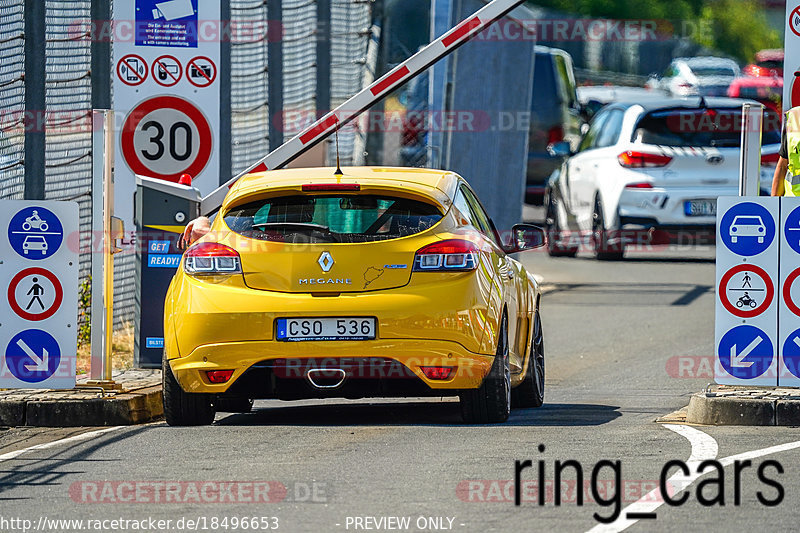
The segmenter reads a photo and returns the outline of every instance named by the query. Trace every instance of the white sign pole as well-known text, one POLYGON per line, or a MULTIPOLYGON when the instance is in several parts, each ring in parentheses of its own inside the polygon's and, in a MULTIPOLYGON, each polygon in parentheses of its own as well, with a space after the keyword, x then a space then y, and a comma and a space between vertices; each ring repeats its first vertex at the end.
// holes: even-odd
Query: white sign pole
POLYGON ((758 104, 744 103, 742 107, 742 122, 740 164, 739 196, 758 196, 760 191, 761 151, 764 105, 758 104))
POLYGON ((92 296, 91 305, 91 357, 90 378, 94 380, 102 380, 104 375, 104 366, 106 338, 103 332, 106 328, 105 296, 105 225, 104 180, 106 176, 106 145, 105 141, 107 121, 108 117, 105 110, 93 110, 92 152, 93 156, 92 169, 92 219, 91 292, 92 296))

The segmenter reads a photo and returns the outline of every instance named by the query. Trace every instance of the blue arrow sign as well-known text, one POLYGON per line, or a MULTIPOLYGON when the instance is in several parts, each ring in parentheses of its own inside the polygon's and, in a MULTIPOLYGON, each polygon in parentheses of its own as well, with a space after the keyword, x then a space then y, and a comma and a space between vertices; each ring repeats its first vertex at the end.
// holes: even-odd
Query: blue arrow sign
POLYGON ((773 345, 768 335, 758 328, 748 325, 741 325, 730 330, 720 339, 717 355, 722 366, 731 376, 741 379, 754 379, 764 374, 771 366, 774 356, 773 345))
POLYGON ((800 328, 791 333, 787 338, 784 344, 782 352, 783 356, 783 360, 786 367, 795 377, 800 377, 800 328))
POLYGON ((31 206, 22 209, 13 216, 8 226, 8 236, 11 247, 23 258, 35 260, 46 259, 56 253, 63 241, 63 227, 57 216, 45 207, 31 206))
POLYGON ((36 329, 30 329, 21 332, 14 336, 8 344, 5 351, 5 359, 6 365, 11 373, 20 380, 29 383, 38 383, 52 376, 58 370, 61 355, 58 343, 49 333, 36 329))
POLYGON ((755 256, 767 250, 775 238, 775 222, 769 211, 761 205, 750 202, 744 202, 733 206, 724 215, 720 223, 720 238, 728 249, 735 254, 742 256, 755 256))

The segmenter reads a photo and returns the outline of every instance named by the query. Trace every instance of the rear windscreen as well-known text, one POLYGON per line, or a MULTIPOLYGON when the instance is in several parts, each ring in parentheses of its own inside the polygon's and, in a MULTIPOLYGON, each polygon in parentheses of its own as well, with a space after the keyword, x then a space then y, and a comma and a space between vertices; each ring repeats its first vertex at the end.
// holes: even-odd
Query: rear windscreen
POLYGON ((232 231, 252 239, 298 243, 352 243, 384 240, 408 236, 425 231, 443 218, 438 208, 422 201, 387 196, 343 194, 320 196, 297 195, 263 199, 232 208, 223 218, 232 231))
POLYGON ((695 75, 699 77, 732 77, 736 75, 735 71, 731 68, 727 67, 692 67, 692 70, 695 75))
MULTIPOLYGON (((682 147, 739 147, 741 143, 741 126, 742 114, 740 108, 707 109, 709 108, 689 109, 682 108, 654 111, 642 117, 634 130, 632 141, 647 144, 682 147)), ((767 109, 764 114, 762 144, 780 144, 781 120, 778 114, 767 109)))

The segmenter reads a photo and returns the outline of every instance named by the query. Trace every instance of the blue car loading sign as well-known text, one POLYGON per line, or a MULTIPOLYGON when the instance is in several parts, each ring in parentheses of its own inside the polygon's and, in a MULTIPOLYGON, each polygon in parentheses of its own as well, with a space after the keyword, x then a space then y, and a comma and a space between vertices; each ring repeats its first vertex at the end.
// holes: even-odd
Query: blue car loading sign
POLYGON ((717 232, 715 350, 715 380, 717 384, 771 386, 777 385, 779 362, 777 334, 780 287, 778 278, 780 199, 768 197, 720 197, 718 201, 717 232))
POLYGON ((0 200, 0 297, 7 299, 0 307, 0 388, 71 388, 75 386, 75 377, 78 318, 79 219, 78 206, 76 202, 8 200, 0 200))

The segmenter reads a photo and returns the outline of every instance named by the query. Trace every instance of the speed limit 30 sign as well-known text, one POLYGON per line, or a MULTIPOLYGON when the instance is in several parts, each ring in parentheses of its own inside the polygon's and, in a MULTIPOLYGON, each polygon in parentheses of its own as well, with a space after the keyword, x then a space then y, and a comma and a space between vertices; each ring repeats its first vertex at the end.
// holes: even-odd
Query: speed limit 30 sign
POLYGON ((211 129, 208 120, 200 110, 191 102, 175 96, 159 96, 145 100, 137 105, 125 119, 121 136, 121 150, 125 162, 134 173, 176 182, 183 173, 196 177, 207 165, 211 157, 213 140, 211 129))

